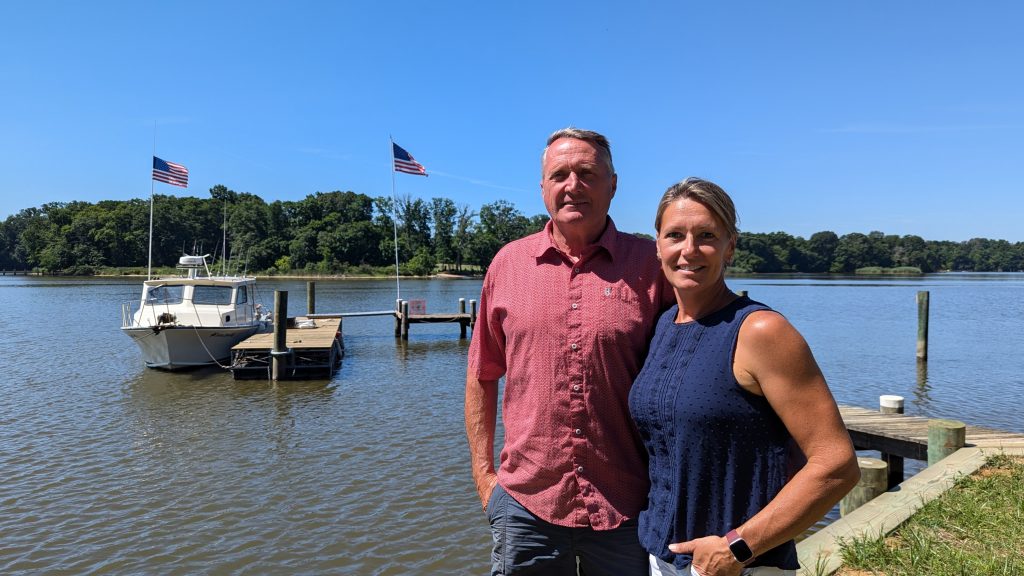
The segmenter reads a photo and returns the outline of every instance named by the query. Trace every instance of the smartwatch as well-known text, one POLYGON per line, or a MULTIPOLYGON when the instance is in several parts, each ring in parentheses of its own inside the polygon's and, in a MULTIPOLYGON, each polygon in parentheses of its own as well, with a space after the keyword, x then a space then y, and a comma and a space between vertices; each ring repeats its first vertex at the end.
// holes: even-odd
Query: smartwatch
POLYGON ((729 548, 737 562, 745 566, 754 559, 754 554, 743 538, 738 533, 734 528, 725 535, 729 548))

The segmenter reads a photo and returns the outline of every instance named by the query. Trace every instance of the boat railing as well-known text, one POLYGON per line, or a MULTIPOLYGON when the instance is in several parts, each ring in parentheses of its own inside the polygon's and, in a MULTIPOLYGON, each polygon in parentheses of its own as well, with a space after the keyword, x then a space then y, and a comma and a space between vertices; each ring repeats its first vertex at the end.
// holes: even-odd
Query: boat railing
POLYGON ((134 327, 134 311, 135 305, 139 303, 135 301, 126 301, 122 303, 122 328, 127 328, 134 327))

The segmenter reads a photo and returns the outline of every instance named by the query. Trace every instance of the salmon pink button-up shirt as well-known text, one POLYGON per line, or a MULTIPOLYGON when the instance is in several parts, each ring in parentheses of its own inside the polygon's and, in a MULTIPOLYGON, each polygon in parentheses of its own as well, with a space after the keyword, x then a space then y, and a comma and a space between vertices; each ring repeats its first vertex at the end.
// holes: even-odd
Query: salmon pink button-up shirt
POLYGON ((601 237, 574 262, 552 244, 550 221, 543 231, 508 244, 494 258, 485 278, 469 355, 469 373, 482 381, 505 377, 502 412, 505 435, 498 473, 499 483, 530 512, 555 525, 608 530, 637 515, 644 506, 649 483, 645 454, 628 410, 628 392, 645 359, 648 343, 660 312, 675 302, 673 292, 663 277, 653 242, 618 232, 610 219, 601 237))

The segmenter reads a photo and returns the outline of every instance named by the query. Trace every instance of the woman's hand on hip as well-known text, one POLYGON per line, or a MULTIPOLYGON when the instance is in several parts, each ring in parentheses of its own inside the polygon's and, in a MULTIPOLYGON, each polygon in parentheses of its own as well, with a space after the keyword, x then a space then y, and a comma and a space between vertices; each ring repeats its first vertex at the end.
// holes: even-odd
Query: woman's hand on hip
POLYGON ((694 571, 701 576, 738 576, 742 573, 743 567, 734 557, 725 538, 720 536, 710 536, 669 545, 669 550, 675 553, 692 555, 692 560, 694 571))

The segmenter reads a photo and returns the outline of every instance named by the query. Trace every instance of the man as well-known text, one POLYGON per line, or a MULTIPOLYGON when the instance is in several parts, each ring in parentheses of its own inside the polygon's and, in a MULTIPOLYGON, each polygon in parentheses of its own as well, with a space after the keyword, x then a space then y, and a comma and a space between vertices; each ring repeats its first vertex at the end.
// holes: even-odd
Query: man
POLYGON ((618 185, 607 138, 595 132, 567 127, 550 136, 542 158, 541 194, 551 218, 543 231, 505 245, 494 258, 485 278, 468 361, 465 415, 474 478, 480 499, 488 513, 494 539, 492 574, 577 574, 577 567, 586 576, 647 574, 648 557, 638 543, 635 520, 645 501, 648 486, 646 458, 628 411, 628 391, 643 362, 658 314, 674 302, 672 292, 663 278, 653 242, 618 232, 607 212, 618 185), (498 380, 505 377, 502 411, 505 435, 500 468, 496 473, 494 459, 498 380))

